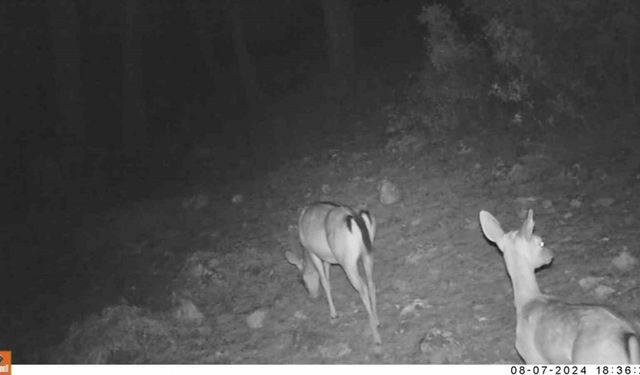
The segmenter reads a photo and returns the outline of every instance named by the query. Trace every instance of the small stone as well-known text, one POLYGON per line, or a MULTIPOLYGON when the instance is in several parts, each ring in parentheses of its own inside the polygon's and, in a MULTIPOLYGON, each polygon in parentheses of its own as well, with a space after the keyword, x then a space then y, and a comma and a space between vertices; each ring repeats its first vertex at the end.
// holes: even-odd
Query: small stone
POLYGON ((193 266, 189 268, 188 273, 191 277, 196 279, 201 277, 204 275, 205 271, 204 267, 201 263, 197 263, 193 265, 193 266))
POLYGON ((613 258, 612 262, 616 268, 620 270, 625 272, 630 270, 634 268, 638 263, 638 259, 632 255, 625 249, 624 249, 619 255, 613 258))
POLYGON ((193 302, 188 299, 184 298, 180 298, 178 307, 174 310, 174 315, 176 319, 184 323, 200 323, 204 318, 204 316, 199 310, 193 302))
POLYGON ((321 186, 321 190, 323 194, 328 194, 331 190, 330 186, 328 184, 324 184, 321 186))
POLYGON ((204 326, 199 326, 197 329, 198 334, 202 336, 209 336, 213 334, 213 329, 211 326, 207 325, 202 325, 204 326))
POLYGON ((332 359, 337 359, 345 356, 351 353, 351 349, 347 343, 341 342, 336 345, 326 346, 322 345, 318 347, 318 351, 322 357, 332 359))
POLYGON ((433 328, 421 338, 418 344, 418 349, 421 354, 425 356, 425 360, 429 363, 434 364, 450 363, 455 362, 460 353, 458 345, 453 338, 453 334, 449 331, 433 328))
POLYGON ((582 202, 580 199, 576 198, 575 198, 570 201, 570 207, 574 208, 576 209, 581 207, 583 203, 582 202))
POLYGON ((208 195, 206 194, 199 194, 196 198, 193 207, 195 208, 194 209, 198 210, 205 207, 209 205, 210 199, 208 195))
POLYGON ((399 314, 400 318, 402 318, 410 314, 416 314, 416 310, 419 306, 422 310, 425 306, 429 306, 426 302, 425 300, 418 299, 414 299, 414 300, 404 307, 399 314))
POLYGON ((209 205, 210 199, 208 195, 206 194, 198 194, 191 197, 184 199, 182 203, 182 208, 192 208, 196 210, 198 210, 209 205))
POLYGON ((605 285, 598 285, 600 286, 596 287, 593 293, 595 297, 601 300, 607 299, 611 294, 615 293, 615 289, 605 285))
POLYGON ((522 208, 518 211, 517 215, 520 220, 524 220, 528 215, 528 211, 530 211, 526 208, 522 208))
POLYGON ((208 267, 211 268, 215 268, 219 266, 220 265, 220 261, 216 258, 211 258, 208 262, 208 267))
POLYGON ((403 133, 393 137, 389 140, 385 146, 385 151, 396 154, 405 154, 418 153, 422 151, 426 145, 426 139, 423 134, 418 132, 412 133, 403 133))
POLYGON ((263 327, 264 323, 264 319, 266 318, 267 312, 266 310, 262 309, 258 309, 249 315, 246 320, 249 327, 253 329, 258 329, 263 327))
POLYGON ((382 182, 379 189, 379 198, 381 203, 387 205, 393 204, 399 202, 401 199, 401 193, 399 189, 396 185, 385 179, 382 182))
POLYGON ((306 320, 308 318, 303 312, 298 310, 294 314, 294 318, 300 320, 306 320))
POLYGON ((237 194, 233 196, 231 201, 232 201, 233 204, 239 204, 244 202, 244 198, 242 194, 237 194))
POLYGON ((615 201, 615 199, 608 197, 606 198, 601 198, 594 201, 593 205, 607 208, 611 206, 615 201))
POLYGON ((603 277, 597 277, 589 276, 579 280, 578 283, 583 289, 588 290, 592 289, 598 284, 604 281, 606 279, 603 277))

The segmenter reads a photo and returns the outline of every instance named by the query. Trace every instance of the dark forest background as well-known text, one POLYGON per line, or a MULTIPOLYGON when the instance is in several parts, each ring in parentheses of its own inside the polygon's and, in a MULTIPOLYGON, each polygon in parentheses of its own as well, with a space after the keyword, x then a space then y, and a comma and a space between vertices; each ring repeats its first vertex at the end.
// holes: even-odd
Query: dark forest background
POLYGON ((315 0, 243 1, 50 1, 4 1, 0 13, 2 68, 2 129, 3 211, 28 212, 72 207, 113 193, 103 188, 125 180, 150 178, 156 173, 179 170, 184 157, 204 135, 217 140, 222 157, 230 157, 227 149, 259 161, 257 145, 281 137, 258 120, 277 99, 310 88, 322 91, 322 99, 344 111, 349 95, 358 94, 357 73, 402 61, 416 61, 419 69, 413 73, 409 98, 425 116, 445 119, 437 127, 455 128, 461 116, 481 120, 487 116, 519 114, 527 127, 547 128, 572 123, 583 129, 602 121, 593 120, 636 109, 638 82, 638 4, 628 0, 606 1, 485 1, 461 0, 448 2, 315 0), (246 116, 255 116, 239 126, 237 121, 246 116))

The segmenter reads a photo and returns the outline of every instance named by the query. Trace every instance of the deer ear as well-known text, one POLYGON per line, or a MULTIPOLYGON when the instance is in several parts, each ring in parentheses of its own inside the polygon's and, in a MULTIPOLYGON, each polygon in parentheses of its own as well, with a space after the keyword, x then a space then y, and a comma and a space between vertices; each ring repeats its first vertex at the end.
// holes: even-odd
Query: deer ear
POLYGON ((504 232, 499 222, 493 215, 488 212, 483 210, 484 211, 480 211, 479 216, 481 227, 484 234, 489 240, 497 244, 500 239, 504 236, 504 232))
POLYGON ((520 234, 527 240, 531 238, 532 234, 535 224, 533 218, 533 210, 529 208, 527 216, 520 230, 520 234))

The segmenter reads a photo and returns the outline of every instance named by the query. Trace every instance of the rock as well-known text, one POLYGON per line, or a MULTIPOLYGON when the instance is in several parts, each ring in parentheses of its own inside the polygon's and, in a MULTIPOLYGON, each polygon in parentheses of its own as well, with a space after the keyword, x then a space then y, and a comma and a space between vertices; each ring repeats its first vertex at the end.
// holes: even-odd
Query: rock
POLYGON ((233 196, 231 201, 233 205, 234 204, 239 204, 244 202, 244 198, 242 194, 237 194, 233 196))
POLYGON ((434 364, 456 363, 460 359, 461 349, 457 342, 453 338, 453 334, 449 331, 433 328, 419 341, 418 348, 419 352, 424 355, 427 363, 434 364))
POLYGON ((266 318, 267 312, 266 310, 262 309, 258 309, 252 313, 247 317, 246 321, 248 325, 251 329, 258 329, 263 327, 264 323, 264 319, 266 318))
POLYGON ((625 248, 619 255, 612 259, 613 265, 620 270, 625 272, 630 270, 634 268, 638 263, 638 259, 632 255, 625 248))
POLYGON ((603 277, 597 277, 589 276, 579 280, 578 283, 584 290, 589 290, 593 289, 596 285, 604 281, 606 279, 603 277))
POLYGON ((405 154, 418 153, 422 151, 426 145, 425 136, 417 131, 412 133, 402 133, 397 136, 393 137, 389 140, 385 146, 385 150, 392 153, 405 154))
POLYGON ((579 198, 575 198, 571 200, 570 203, 569 202, 571 208, 577 209, 581 207, 583 203, 581 199, 579 198))
POLYGON ((204 316, 192 301, 186 298, 178 298, 178 305, 174 311, 174 317, 179 321, 183 323, 201 323, 204 318, 204 316))
POLYGON ((300 320, 305 320, 309 318, 301 311, 299 310, 294 313, 294 318, 300 320))
POLYGON ((402 318, 410 314, 417 314, 416 310, 419 306, 422 310, 423 309, 430 306, 424 299, 414 299, 414 300, 404 307, 399 314, 400 318, 402 318))
POLYGON ((518 210, 517 215, 520 220, 525 220, 528 215, 528 210, 530 210, 526 208, 522 208, 518 210))
POLYGON ((204 266, 200 263, 195 264, 189 268, 187 274, 192 278, 197 279, 201 278, 204 274, 205 270, 204 266))
POLYGON ((609 296, 615 292, 615 289, 605 285, 598 285, 600 286, 596 287, 593 293, 597 299, 603 300, 608 298, 609 296))
POLYGON ((593 202, 593 205, 596 206, 608 208, 609 207, 615 202, 615 199, 608 197, 606 198, 600 198, 593 202))
POLYGON ((563 219, 567 220, 571 218, 572 216, 573 218, 573 214, 574 213, 568 212, 563 215, 563 219))
POLYGON ((331 159, 336 159, 340 157, 340 150, 336 149, 328 149, 326 153, 326 158, 331 159))
POLYGON ((219 266, 220 265, 220 261, 216 258, 210 258, 208 262, 208 267, 211 268, 215 268, 219 266))
POLYGON ((399 189, 396 185, 385 179, 380 185, 379 190, 379 198, 381 203, 386 205, 395 204, 401 200, 401 193, 399 189))
POLYGON ((335 345, 327 346, 322 345, 318 347, 318 351, 322 357, 332 359, 337 359, 345 356, 351 353, 351 349, 348 344, 342 342, 335 345))
POLYGON ((411 226, 414 227, 415 227, 421 224, 422 222, 422 218, 417 218, 413 220, 410 223, 411 226))
POLYGON ((186 209, 190 208, 198 210, 209 205, 210 199, 207 194, 198 194, 191 197, 184 199, 182 203, 182 208, 186 209))
POLYGON ((542 203, 542 207, 548 212, 553 212, 554 210, 553 202, 549 200, 544 200, 542 203))
POLYGON ((212 327, 208 325, 202 325, 197 328, 198 335, 203 336, 211 336, 213 333, 213 327, 212 327))

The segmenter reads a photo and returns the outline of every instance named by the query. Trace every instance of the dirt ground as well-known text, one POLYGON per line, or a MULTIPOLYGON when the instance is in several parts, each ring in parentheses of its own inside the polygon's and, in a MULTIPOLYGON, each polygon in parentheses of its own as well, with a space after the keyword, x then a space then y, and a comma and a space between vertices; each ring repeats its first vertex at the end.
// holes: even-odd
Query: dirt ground
POLYGON ((376 111, 346 126, 341 136, 325 136, 323 145, 256 175, 218 185, 211 174, 201 174, 193 184, 160 200, 150 198, 119 210, 112 216, 98 215, 94 222, 88 220, 81 239, 86 246, 107 247, 101 239, 118 232, 121 246, 109 259, 111 274, 95 279, 94 291, 118 285, 120 293, 105 310, 73 325, 62 345, 55 347, 57 359, 45 355, 35 361, 130 363, 522 363, 515 349, 515 314, 511 287, 500 252, 483 238, 477 219, 481 208, 492 212, 507 230, 519 228, 528 207, 535 211, 536 231, 555 254, 553 265, 537 272, 542 291, 572 302, 595 302, 613 306, 637 319, 640 311, 638 281, 640 226, 640 156, 638 127, 610 126, 596 134, 544 134, 515 128, 430 140, 410 150, 395 147, 402 135, 384 133, 389 120, 376 111), (291 248, 291 234, 301 206, 316 200, 333 200, 367 207, 377 219, 378 229, 374 246, 376 287, 382 346, 375 347, 361 300, 338 265, 332 267, 332 288, 339 319, 331 321, 325 296, 313 300, 308 296, 295 267, 286 262, 284 253, 291 248), (403 196, 397 204, 380 204, 380 187, 384 180, 395 184, 403 196))

